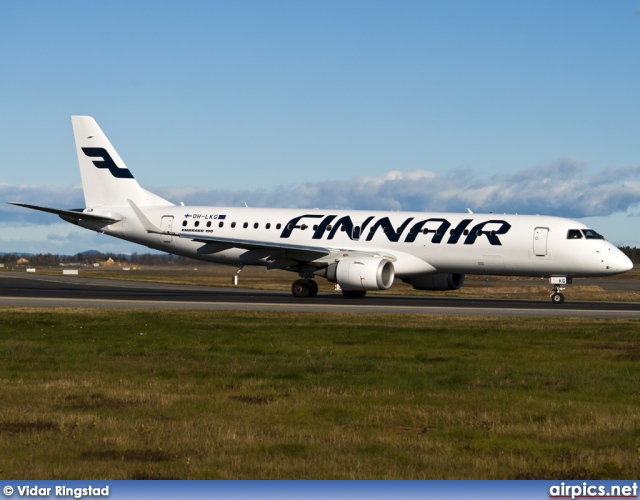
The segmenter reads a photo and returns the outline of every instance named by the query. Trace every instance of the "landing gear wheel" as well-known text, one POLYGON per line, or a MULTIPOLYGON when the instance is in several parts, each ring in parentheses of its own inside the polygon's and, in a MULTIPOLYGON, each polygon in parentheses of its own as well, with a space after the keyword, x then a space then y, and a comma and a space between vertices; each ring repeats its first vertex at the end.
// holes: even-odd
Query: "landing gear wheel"
POLYGON ((308 283, 309 289, 309 293, 308 298, 312 298, 316 296, 318 292, 318 287, 317 283, 313 280, 308 280, 307 285, 308 283))
POLYGON ((366 291, 362 290, 348 290, 342 289, 342 293, 345 298, 350 299, 362 298, 366 295, 366 291))
POLYGON ((292 286, 292 294, 296 297, 303 298, 307 298, 311 296, 311 288, 308 282, 300 279, 295 281, 292 286))
MULTIPOLYGON (((562 304, 565 300, 564 296, 561 292, 561 291, 566 289, 562 287, 560 283, 555 283, 553 287, 553 291, 551 295, 551 299, 554 304, 562 304)), ((566 284, 563 282, 569 280, 564 279, 562 284, 566 284)), ((552 281, 555 278, 551 278, 552 281)), ((563 279, 561 278, 556 278, 559 279, 563 279)))

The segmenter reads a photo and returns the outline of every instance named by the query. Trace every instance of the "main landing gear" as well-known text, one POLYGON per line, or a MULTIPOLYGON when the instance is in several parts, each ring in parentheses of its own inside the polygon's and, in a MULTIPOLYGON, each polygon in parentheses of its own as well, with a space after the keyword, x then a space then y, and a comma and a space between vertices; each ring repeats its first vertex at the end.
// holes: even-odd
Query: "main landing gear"
POLYGON ((314 280, 310 279, 299 279, 294 282, 292 286, 292 293, 295 297, 304 298, 312 298, 316 296, 318 292, 318 285, 314 280))
MULTIPOLYGON (((313 279, 298 279, 293 284, 291 289, 294 296, 300 298, 312 298, 316 296, 318 292, 318 285, 313 279)), ((352 299, 363 298, 366 294, 366 290, 347 290, 343 289, 342 292, 343 296, 348 299, 352 299)))
POLYGON ((349 299, 353 299, 362 298, 366 295, 366 291, 364 290, 348 290, 342 289, 342 293, 345 298, 349 299))

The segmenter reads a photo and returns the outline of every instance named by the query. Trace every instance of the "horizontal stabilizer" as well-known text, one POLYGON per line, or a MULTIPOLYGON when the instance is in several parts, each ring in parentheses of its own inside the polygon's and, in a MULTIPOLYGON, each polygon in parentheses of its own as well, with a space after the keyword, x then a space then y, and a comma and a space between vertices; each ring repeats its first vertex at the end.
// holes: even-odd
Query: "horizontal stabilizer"
POLYGON ((7 202, 10 204, 23 207, 50 213, 58 215, 65 220, 76 224, 81 220, 93 221, 98 222, 114 223, 122 220, 122 217, 117 218, 93 214, 81 211, 83 209, 67 210, 40 206, 16 202, 7 202))

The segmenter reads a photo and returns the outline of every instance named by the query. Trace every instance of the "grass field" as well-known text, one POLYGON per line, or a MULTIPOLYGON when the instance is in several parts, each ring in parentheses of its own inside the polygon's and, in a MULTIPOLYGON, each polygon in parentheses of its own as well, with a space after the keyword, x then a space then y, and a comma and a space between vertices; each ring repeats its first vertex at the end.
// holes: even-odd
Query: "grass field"
POLYGON ((226 312, 8 309, 0 309, 0 477, 29 479, 108 478, 116 479, 227 478, 507 478, 538 479, 636 478, 640 471, 640 322, 631 320, 573 320, 514 318, 226 312))

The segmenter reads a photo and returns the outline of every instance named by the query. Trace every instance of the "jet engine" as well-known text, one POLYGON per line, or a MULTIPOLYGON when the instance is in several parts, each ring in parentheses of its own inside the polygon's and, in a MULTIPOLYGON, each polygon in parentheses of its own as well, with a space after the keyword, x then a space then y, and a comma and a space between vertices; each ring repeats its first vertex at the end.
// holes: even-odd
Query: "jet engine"
POLYGON ((395 276, 394 266, 390 260, 380 257, 364 256, 358 257, 344 258, 333 264, 329 265, 326 271, 326 278, 330 281, 339 284, 342 289, 349 290, 381 290, 390 288, 393 283, 395 276))
POLYGON ((422 290, 457 290, 464 284, 465 274, 453 274, 439 273, 439 274, 415 276, 403 280, 403 281, 412 285, 415 289, 422 290))

